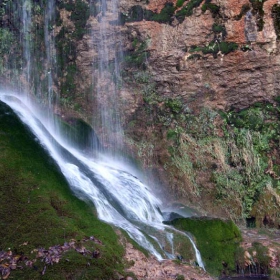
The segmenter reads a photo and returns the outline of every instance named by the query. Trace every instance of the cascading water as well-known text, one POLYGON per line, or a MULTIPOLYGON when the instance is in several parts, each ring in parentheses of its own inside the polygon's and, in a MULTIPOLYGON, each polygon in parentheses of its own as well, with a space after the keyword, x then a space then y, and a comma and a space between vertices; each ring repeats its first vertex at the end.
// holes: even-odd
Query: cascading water
MULTIPOLYGON (((90 199, 94 202, 100 219, 123 229, 136 241, 159 259, 168 258, 174 258, 176 253, 173 246, 173 234, 181 234, 190 240, 194 248, 197 261, 200 267, 204 268, 200 254, 190 236, 162 224, 163 218, 159 210, 162 202, 154 196, 149 188, 133 175, 129 169, 123 163, 117 162, 114 156, 114 161, 103 155, 98 157, 98 159, 90 158, 74 147, 69 145, 67 140, 60 137, 61 133, 50 119, 54 119, 49 110, 53 103, 54 94, 53 87, 53 73, 56 67, 53 26, 54 14, 54 1, 50 0, 46 5, 44 19, 44 37, 46 62, 45 67, 47 82, 48 105, 45 113, 38 109, 32 104, 30 99, 19 98, 11 95, 0 94, 0 100, 8 104, 18 115, 21 119, 33 132, 57 163, 72 189, 78 197, 90 199), (171 249, 167 252, 162 245, 161 239, 170 244, 171 249)), ((97 16, 98 22, 97 27, 92 32, 92 40, 97 47, 98 59, 98 66, 92 77, 95 82, 101 126, 100 137, 101 142, 110 144, 111 155, 116 155, 116 151, 122 147, 122 132, 117 99, 117 82, 120 78, 119 65, 121 42, 115 31, 115 25, 118 17, 117 12, 117 2, 101 0, 97 6, 97 16)), ((31 10, 26 10, 22 14, 26 21, 22 28, 23 38, 28 38, 31 26, 31 10)), ((30 81, 31 58, 29 41, 24 39, 25 49, 24 56, 27 61, 26 66, 28 70, 27 81, 30 81)))
POLYGON ((93 80, 96 85, 96 96, 97 98, 99 119, 102 128, 99 134, 101 142, 110 146, 110 152, 113 157, 117 150, 121 150, 123 143, 123 131, 121 125, 119 108, 118 103, 117 90, 118 82, 121 80, 119 66, 121 61, 122 55, 121 39, 117 32, 118 14, 118 2, 115 0, 108 1, 104 0, 99 0, 98 3, 91 3, 91 10, 96 10, 98 23, 96 24, 97 28, 93 27, 91 34, 92 40, 98 55, 93 65, 98 65, 96 71, 93 71, 93 80))
MULTIPOLYGON (((78 197, 91 199, 95 203, 99 218, 109 223, 126 230, 131 237, 137 242, 160 260, 164 258, 175 258, 174 253, 172 248, 170 252, 165 252, 161 249, 157 249, 150 240, 152 239, 159 243, 159 239, 155 236, 158 231, 166 236, 166 239, 173 245, 172 238, 173 232, 183 234, 191 241, 195 251, 197 261, 200 267, 204 268, 200 254, 191 238, 184 233, 162 224, 163 218, 159 210, 161 203, 151 192, 148 187, 135 177, 120 164, 116 165, 114 162, 110 162, 105 157, 103 161, 89 158, 74 148, 67 145, 65 141, 57 135, 56 128, 51 125, 47 118, 41 113, 27 99, 24 103, 15 96, 0 93, 0 100, 6 103, 17 113, 20 118, 32 131, 41 143, 47 150, 57 163, 72 189, 78 197)), ((161 248, 160 243, 156 247, 161 248)))
MULTIPOLYGON (((30 52, 31 46, 30 47, 31 41, 31 35, 32 17, 32 13, 31 9, 32 5, 30 0, 24 0, 22 1, 21 2, 22 24, 22 36, 23 52, 24 58, 26 62, 26 77, 27 87, 31 86, 31 50, 30 52)), ((30 93, 30 88, 27 88, 27 92, 28 90, 30 93)))
POLYGON ((46 72, 47 82, 47 86, 48 108, 52 108, 53 104, 53 100, 57 101, 59 98, 54 96, 53 83, 53 75, 56 70, 56 55, 54 37, 54 21, 55 11, 54 0, 48 0, 47 2, 45 15, 44 16, 44 37, 46 53, 46 59, 47 65, 45 70, 46 72))

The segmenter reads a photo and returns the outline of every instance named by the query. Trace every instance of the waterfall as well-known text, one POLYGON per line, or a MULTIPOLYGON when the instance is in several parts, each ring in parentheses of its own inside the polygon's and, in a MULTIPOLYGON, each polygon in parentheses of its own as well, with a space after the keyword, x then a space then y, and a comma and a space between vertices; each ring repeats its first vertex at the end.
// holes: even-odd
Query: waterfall
POLYGON ((91 33, 92 41, 98 55, 94 64, 94 65, 98 64, 96 71, 93 71, 93 81, 95 81, 96 86, 94 94, 96 93, 99 119, 100 124, 102 128, 100 131, 99 136, 102 143, 109 146, 111 155, 115 155, 116 151, 121 150, 123 143, 123 132, 121 124, 120 113, 118 103, 118 84, 121 80, 119 67, 122 57, 121 49, 122 49, 120 36, 118 36, 118 2, 115 0, 108 1, 104 0, 99 0, 97 4, 92 3, 90 4, 91 10, 96 10, 96 14, 97 22, 95 22, 96 26, 93 26, 91 33))
POLYGON ((53 113, 55 102, 59 99, 54 90, 54 74, 56 74, 56 57, 54 24, 55 8, 54 0, 48 0, 44 6, 44 50, 37 62, 44 59, 43 72, 36 72, 36 64, 32 63, 30 34, 32 25, 32 11, 29 0, 22 2, 21 18, 23 22, 21 31, 26 73, 26 80, 29 84, 27 89, 34 88, 35 94, 44 100, 47 95, 47 105, 45 110, 36 106, 35 102, 23 95, 16 95, 4 93, 0 93, 0 99, 11 107, 20 118, 30 129, 57 163, 71 188, 80 199, 90 199, 95 204, 99 218, 106 222, 123 229, 139 244, 160 260, 167 258, 176 258, 176 253, 174 246, 174 235, 178 233, 189 239, 193 247, 198 264, 204 269, 203 263, 199 252, 190 236, 163 224, 164 219, 159 209, 162 203, 153 193, 151 189, 137 178, 134 171, 121 161, 117 160, 117 151, 122 149, 122 140, 123 134, 118 103, 118 84, 121 80, 119 67, 121 60, 121 40, 116 28, 118 17, 118 4, 115 0, 109 1, 101 0, 97 4, 90 0, 91 10, 95 10, 96 18, 92 27, 91 36, 97 55, 95 63, 99 66, 92 70, 95 87, 93 94, 97 95, 96 113, 97 117, 92 118, 99 123, 93 123, 93 127, 98 126, 99 137, 104 147, 109 146, 104 153, 104 149, 99 157, 92 157, 70 145, 68 139, 63 138, 61 131, 53 121, 55 119, 53 113), (167 251, 162 246, 162 239, 170 244, 171 250, 167 251), (32 87, 33 79, 40 82, 40 86, 32 87), (45 81, 46 85, 45 90, 41 79, 45 81))
POLYGON ((53 77, 54 73, 56 70, 56 55, 54 37, 54 21, 55 11, 54 0, 48 0, 46 6, 46 11, 44 17, 44 38, 46 57, 46 65, 45 74, 47 78, 47 96, 48 108, 53 108, 54 98, 56 103, 59 98, 54 96, 53 83, 53 77))
POLYGON ((204 269, 200 254, 190 236, 184 233, 162 224, 163 217, 159 210, 161 205, 161 201, 153 195, 150 189, 131 173, 129 169, 121 163, 110 161, 106 157, 98 159, 91 158, 72 147, 56 132, 56 128, 48 119, 48 115, 43 112, 41 108, 38 109, 30 100, 20 100, 18 96, 2 93, 0 93, 0 100, 4 102, 12 108, 26 126, 27 125, 45 148, 57 163, 73 191, 81 199, 91 199, 95 205, 100 219, 123 229, 139 244, 160 260, 167 258, 175 258, 172 237, 174 233, 178 232, 186 236, 191 242, 194 248, 197 262, 204 269), (161 246, 159 240, 155 235, 158 233, 165 236, 167 241, 171 243, 171 252, 165 253, 161 246), (152 238, 156 244, 150 241, 152 238))
POLYGON ((22 22, 22 35, 23 53, 26 64, 26 72, 27 92, 30 91, 31 79, 31 66, 32 68, 31 61, 31 36, 32 16, 31 5, 32 5, 30 0, 25 0, 21 1, 22 22))

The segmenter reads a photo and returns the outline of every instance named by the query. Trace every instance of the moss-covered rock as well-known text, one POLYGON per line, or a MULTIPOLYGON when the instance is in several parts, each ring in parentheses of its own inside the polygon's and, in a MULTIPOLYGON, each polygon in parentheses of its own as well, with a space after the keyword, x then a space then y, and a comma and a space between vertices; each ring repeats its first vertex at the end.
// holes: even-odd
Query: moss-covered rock
POLYGON ((176 11, 176 16, 177 20, 181 23, 184 21, 185 17, 191 16, 193 14, 193 10, 198 7, 199 7, 203 0, 190 0, 187 4, 186 6, 185 6, 177 12, 176 11))
POLYGON ((220 275, 221 273, 228 274, 235 272, 235 253, 241 240, 241 235, 239 230, 235 224, 231 221, 223 221, 218 219, 200 218, 180 218, 168 223, 172 224, 172 225, 177 228, 191 233, 195 238, 197 246, 200 251, 206 270, 214 275, 220 275))
POLYGON ((202 6, 201 8, 202 12, 206 12, 208 9, 212 14, 212 15, 214 18, 219 14, 220 8, 218 5, 211 3, 211 0, 205 0, 205 2, 202 6))
MULTIPOLYGON (((217 56, 219 53, 227 55, 228 54, 237 50, 238 48, 238 44, 233 42, 220 41, 217 39, 216 39, 212 41, 207 45, 205 46, 191 46, 190 50, 188 51, 191 53, 195 53, 200 52, 205 55, 208 54, 212 54, 214 58, 217 58, 217 56)), ((225 30, 221 27, 214 26, 215 30, 214 32, 218 31, 219 29, 225 36, 225 30)))

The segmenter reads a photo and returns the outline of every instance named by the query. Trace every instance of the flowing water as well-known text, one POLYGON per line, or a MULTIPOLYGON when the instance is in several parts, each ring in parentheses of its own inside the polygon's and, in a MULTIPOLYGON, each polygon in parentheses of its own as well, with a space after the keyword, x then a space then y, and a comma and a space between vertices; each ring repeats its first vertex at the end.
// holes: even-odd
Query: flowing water
MULTIPOLYGON (((163 218, 159 210, 161 206, 161 201, 152 194, 151 190, 129 171, 126 167, 107 158, 98 161, 83 154, 75 148, 70 146, 62 139, 48 120, 43 112, 30 103, 30 100, 20 100, 15 96, 1 93, 0 99, 12 108, 26 126, 27 125, 38 139, 43 147, 47 150, 57 163, 72 189, 79 198, 83 199, 88 198, 92 200, 97 210, 99 218, 107 222, 123 229, 137 242, 160 260, 167 258, 175 258, 172 240, 173 240, 173 234, 179 231, 162 224, 163 218), (160 244, 157 232, 166 236, 166 240, 170 242, 172 248, 170 252, 165 252, 160 244)), ((203 269, 204 267, 200 254, 191 238, 184 233, 179 232, 184 235, 191 241, 195 251, 197 262, 203 269)))
POLYGON ((46 57, 46 65, 45 74, 47 78, 47 91, 46 96, 47 94, 48 107, 49 109, 53 108, 54 103, 54 99, 56 102, 59 98, 54 96, 53 83, 53 77, 54 73, 56 70, 56 52, 54 38, 54 27, 55 7, 54 0, 48 0, 46 6, 46 8, 44 18, 44 38, 46 57))
MULTIPOLYGON (((112 156, 116 155, 116 152, 122 149, 123 143, 123 132, 121 124, 118 97, 118 86, 121 80, 120 69, 120 65, 122 61, 122 50, 121 37, 119 36, 118 19, 118 0, 113 0, 109 1, 103 0, 98 1, 90 4, 90 9, 95 10, 97 14, 96 17, 98 21, 97 26, 92 28, 91 35, 92 41, 98 55, 93 65, 98 65, 97 71, 93 71, 93 83, 96 85, 94 93, 94 98, 97 98, 99 119, 102 129, 99 134, 99 137, 102 143, 110 144, 110 155, 112 156)), ((93 122, 93 128, 95 125, 93 122)))
POLYGON ((25 0, 21 1, 21 7, 22 27, 22 35, 23 55, 26 62, 26 79, 28 88, 31 84, 31 66, 32 68, 31 61, 31 35, 32 17, 32 13, 31 9, 32 5, 30 0, 25 0))

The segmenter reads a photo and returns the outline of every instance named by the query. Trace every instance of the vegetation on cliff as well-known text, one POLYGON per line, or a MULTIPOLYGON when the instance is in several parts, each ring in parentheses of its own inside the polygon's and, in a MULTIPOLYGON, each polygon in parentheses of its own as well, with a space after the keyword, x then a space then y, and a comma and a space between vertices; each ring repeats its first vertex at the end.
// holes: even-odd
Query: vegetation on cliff
MULTIPOLYGON (((162 163, 169 176, 169 184, 178 195, 193 204, 214 213, 231 218, 237 222, 244 223, 246 218, 254 217, 258 226, 264 226, 279 227, 279 179, 280 175, 277 144, 279 140, 280 127, 279 118, 279 103, 257 103, 252 107, 239 111, 218 112, 208 108, 188 107, 182 100, 158 95, 155 84, 151 83, 148 73, 136 73, 133 78, 142 85, 142 90, 144 106, 135 112, 133 123, 129 124, 126 131, 131 145, 134 145, 141 162, 148 163, 146 167, 153 168, 158 164, 162 163), (143 119, 147 120, 148 127, 143 130, 143 119), (270 196, 271 203, 265 203, 270 196), (157 156, 153 153, 157 150, 157 156)), ((207 95, 213 94, 211 88, 205 87, 201 93, 207 95)))

